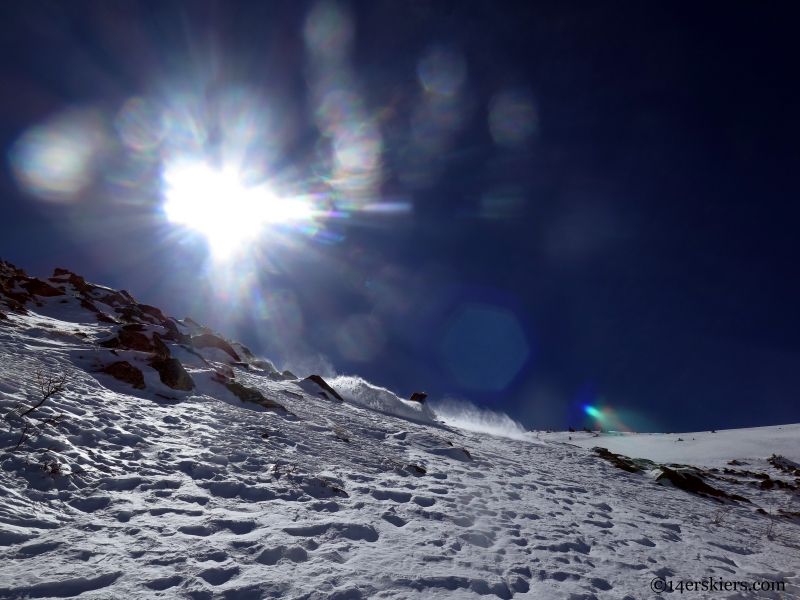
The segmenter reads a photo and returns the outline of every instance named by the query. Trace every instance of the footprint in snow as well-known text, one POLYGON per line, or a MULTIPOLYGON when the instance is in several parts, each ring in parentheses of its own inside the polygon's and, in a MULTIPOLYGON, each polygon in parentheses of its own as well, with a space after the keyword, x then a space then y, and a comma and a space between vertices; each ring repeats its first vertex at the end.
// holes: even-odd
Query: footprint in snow
POLYGON ((631 541, 646 547, 654 547, 657 545, 648 538, 644 537, 640 539, 635 539, 631 540, 631 541))
POLYGON ((377 541, 379 536, 376 530, 372 526, 356 524, 328 523, 322 523, 305 526, 284 528, 283 531, 289 535, 303 537, 314 537, 329 534, 333 538, 343 537, 355 541, 363 540, 369 542, 373 542, 377 541))
POLYGON ((174 575, 174 576, 156 579, 143 584, 150 589, 157 591, 162 591, 178 585, 184 580, 180 575, 174 575))
POLYGON ((75 499, 69 502, 70 506, 84 512, 91 513, 106 507, 110 502, 111 498, 104 496, 92 496, 94 497, 81 498, 75 499))
POLYGON ((318 512, 328 512, 333 513, 339 511, 340 507, 336 502, 331 501, 327 502, 317 502, 310 505, 311 509, 318 512))
POLYGON ((22 547, 17 550, 17 558, 31 558, 55 549, 61 546, 63 542, 42 542, 40 543, 32 544, 22 547))
POLYGON ((210 568, 199 573, 200 577, 213 586, 218 586, 228 582, 232 578, 240 572, 238 565, 231 568, 210 568))
POLYGON ((390 512, 382 514, 381 518, 394 525, 397 527, 402 527, 407 524, 407 521, 395 514, 390 512))
POLYGON ((405 503, 410 501, 412 496, 410 493, 391 490, 372 490, 371 495, 377 500, 391 500, 400 503, 405 503))
POLYGON ((204 505, 208 502, 210 498, 205 496, 180 495, 182 496, 176 496, 176 499, 189 503, 196 503, 202 505, 204 505))
POLYGON ((278 547, 264 550, 255 560, 259 563, 270 566, 276 565, 280 560, 285 559, 297 563, 308 561, 308 555, 305 549, 297 546, 287 548, 286 546, 280 546, 278 547))
POLYGON ((198 536, 205 537, 213 534, 217 530, 201 525, 193 525, 189 526, 182 526, 178 528, 178 531, 187 535, 198 536))
POLYGON ((228 554, 224 551, 214 551, 197 558, 199 562, 213 561, 218 562, 224 562, 228 558, 228 554))

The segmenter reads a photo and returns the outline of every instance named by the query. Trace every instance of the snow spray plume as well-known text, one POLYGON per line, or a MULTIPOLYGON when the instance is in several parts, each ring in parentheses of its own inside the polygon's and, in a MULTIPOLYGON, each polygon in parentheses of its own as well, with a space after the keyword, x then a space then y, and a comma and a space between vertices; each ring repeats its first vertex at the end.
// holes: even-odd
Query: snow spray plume
POLYGON ((435 420, 435 415, 427 405, 402 399, 388 389, 374 385, 357 376, 342 376, 334 378, 330 383, 341 395, 346 400, 365 407, 385 413, 390 414, 417 421, 428 422, 435 420))
POLYGON ((337 374, 332 362, 324 355, 318 354, 301 357, 290 358, 284 362, 283 369, 288 370, 300 378, 304 378, 312 374, 319 375, 327 380, 333 379, 337 374))
POLYGON ((470 431, 521 440, 528 440, 531 438, 524 436, 526 431, 521 424, 511 419, 508 415, 479 407, 472 403, 450 398, 442 400, 429 402, 439 420, 443 421, 450 426, 470 431))

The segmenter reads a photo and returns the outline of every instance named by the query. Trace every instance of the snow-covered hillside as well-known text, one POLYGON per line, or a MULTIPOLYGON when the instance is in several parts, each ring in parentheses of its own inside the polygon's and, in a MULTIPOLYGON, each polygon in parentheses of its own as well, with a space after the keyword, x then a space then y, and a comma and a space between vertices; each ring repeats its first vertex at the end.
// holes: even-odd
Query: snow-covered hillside
POLYGON ((800 598, 800 428, 796 426, 719 433, 668 435, 517 432, 510 439, 443 424, 427 404, 406 401, 359 379, 298 378, 189 319, 176 320, 122 292, 89 284, 76 275, 60 270, 47 282, 31 278, 7 263, 0 263, 0 408, 4 417, 0 446, 0 598, 133 598, 254 599, 467 598, 486 597, 597 599, 652 598, 652 580, 783 582, 785 591, 686 592, 694 598, 800 598), (53 391, 38 409, 28 410, 53 391))

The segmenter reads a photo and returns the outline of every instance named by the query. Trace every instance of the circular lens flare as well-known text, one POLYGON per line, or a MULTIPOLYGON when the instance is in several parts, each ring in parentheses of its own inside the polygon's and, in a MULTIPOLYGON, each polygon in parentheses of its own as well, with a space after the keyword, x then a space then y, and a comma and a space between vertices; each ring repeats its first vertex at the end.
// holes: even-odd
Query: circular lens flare
POLYGON ((222 259, 230 257, 247 242, 256 238, 267 225, 284 224, 294 221, 311 219, 314 214, 313 208, 309 202, 301 198, 280 198, 265 185, 249 186, 242 183, 239 170, 228 165, 218 170, 201 161, 170 166, 162 174, 165 199, 164 210, 170 222, 186 226, 204 235, 215 258, 222 259))
POLYGON ((584 409, 587 414, 593 418, 598 420, 602 418, 602 412, 597 409, 591 406, 585 406, 584 409))

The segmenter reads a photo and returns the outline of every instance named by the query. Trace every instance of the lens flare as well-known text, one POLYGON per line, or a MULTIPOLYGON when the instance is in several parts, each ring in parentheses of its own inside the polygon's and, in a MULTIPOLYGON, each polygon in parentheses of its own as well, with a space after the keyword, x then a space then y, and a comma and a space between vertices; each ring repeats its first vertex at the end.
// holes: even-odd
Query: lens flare
POLYGON ((418 77, 427 91, 440 94, 451 94, 456 92, 465 81, 467 73, 466 62, 462 54, 455 49, 443 46, 435 46, 429 50, 425 57, 421 60, 418 66, 418 77))
POLYGON ((304 198, 279 198, 265 184, 249 187, 242 183, 240 174, 236 168, 228 166, 218 170, 202 162, 177 165, 166 168, 162 175, 165 198, 164 211, 171 222, 183 225, 204 234, 215 258, 223 259, 231 256, 245 243, 254 239, 266 225, 311 219, 314 215, 313 206, 304 198))
POLYGON ((355 31, 355 23, 350 13, 339 3, 323 0, 315 4, 307 16, 304 31, 308 61, 308 83, 317 126, 325 141, 320 147, 330 147, 330 152, 321 151, 321 162, 326 164, 324 169, 330 172, 327 182, 335 192, 339 207, 349 211, 356 211, 380 195, 380 185, 383 179, 383 141, 378 123, 367 107, 349 56, 355 31))
POLYGON ((495 95, 490 104, 489 117, 489 128, 495 143, 501 146, 516 146, 522 144, 538 131, 538 114, 532 98, 529 94, 519 90, 508 90, 495 95))
POLYGON ((587 414, 593 418, 598 420, 602 418, 602 414, 599 410, 594 407, 590 406, 585 406, 584 409, 587 414))
POLYGON ((631 431, 631 428, 625 424, 613 409, 605 405, 601 409, 587 404, 584 408, 584 412, 594 420, 596 425, 601 429, 609 431, 631 431))
POLYGON ((455 382, 464 388, 481 392, 500 392, 506 389, 523 369, 531 354, 531 349, 525 332, 518 318, 512 311, 502 307, 488 304, 469 303, 461 306, 451 319, 441 343, 441 355, 455 382))
POLYGON ((324 60, 341 60, 348 50, 354 36, 354 24, 350 15, 340 6, 332 2, 318 2, 308 15, 304 30, 304 37, 309 50, 324 60))
POLYGON ((124 145, 135 152, 146 152, 156 149, 159 145, 164 135, 163 119, 159 107, 140 97, 134 97, 125 102, 117 115, 114 124, 120 138, 124 145))
POLYGON ((346 360, 361 362, 366 362, 377 359, 386 342, 386 337, 383 325, 380 319, 374 315, 352 315, 337 329, 335 338, 338 350, 346 360))
POLYGON ((83 191, 92 184, 94 161, 106 141, 100 116, 92 111, 69 110, 54 117, 42 124, 29 129, 14 144, 9 154, 9 159, 16 181, 25 192, 51 202, 68 203, 78 199, 83 191))

